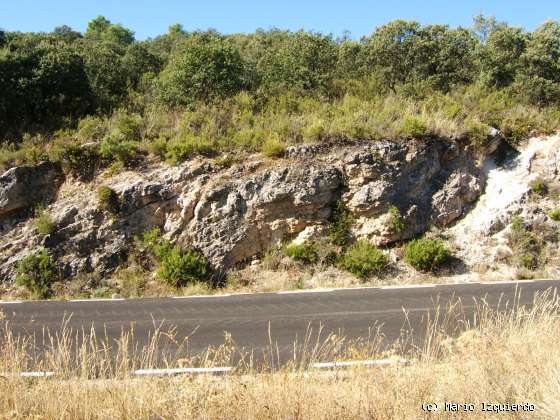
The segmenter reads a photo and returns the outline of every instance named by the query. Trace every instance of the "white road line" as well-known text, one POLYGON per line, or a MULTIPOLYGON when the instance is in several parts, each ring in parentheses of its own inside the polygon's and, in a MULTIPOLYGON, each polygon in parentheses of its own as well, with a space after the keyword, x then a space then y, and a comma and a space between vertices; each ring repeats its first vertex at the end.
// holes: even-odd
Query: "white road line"
POLYGON ((419 285, 396 285, 386 286, 382 286, 379 288, 385 290, 398 289, 406 289, 427 288, 434 288, 440 285, 432 284, 421 284, 419 285))
POLYGON ((214 298, 225 297, 234 296, 236 295, 228 294, 221 294, 219 295, 201 295, 181 296, 174 296, 171 298, 176 299, 191 299, 191 298, 195 299, 206 298, 214 298))
POLYGON ((323 369, 342 368, 358 366, 381 366, 398 365, 396 364, 404 365, 408 364, 408 361, 404 359, 380 359, 376 360, 350 361, 332 362, 314 363, 311 367, 315 369, 323 369))
POLYGON ((310 293, 323 293, 332 292, 336 290, 334 289, 306 289, 302 290, 294 290, 280 291, 275 293, 277 294, 281 294, 281 295, 285 294, 289 294, 310 293))
POLYGON ((518 284, 520 285, 534 283, 537 281, 535 280, 516 280, 512 281, 490 281, 482 282, 479 284, 486 285, 497 285, 504 284, 502 285, 513 284, 518 284))
POLYGON ((70 302, 74 303, 91 302, 106 302, 119 301, 123 301, 126 299, 122 298, 95 298, 93 299, 74 299, 67 301, 70 302))
POLYGON ((226 374, 234 369, 231 367, 218 367, 214 368, 183 368, 161 369, 143 369, 134 371, 134 375, 141 376, 167 376, 187 374, 226 374))
POLYGON ((20 304, 24 302, 22 301, 0 301, 1 306, 2 305, 15 304, 20 304))

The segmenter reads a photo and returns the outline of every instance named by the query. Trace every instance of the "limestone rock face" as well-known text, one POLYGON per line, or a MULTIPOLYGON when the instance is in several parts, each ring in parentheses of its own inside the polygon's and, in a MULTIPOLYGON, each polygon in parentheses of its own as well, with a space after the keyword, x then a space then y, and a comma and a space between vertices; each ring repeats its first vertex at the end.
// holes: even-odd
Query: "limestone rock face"
POLYGON ((48 209, 56 226, 56 232, 44 238, 37 233, 32 219, 24 220, 5 228, 0 243, 0 278, 5 281, 14 279, 14 265, 30 252, 45 246, 57 261, 66 276, 95 271, 106 274, 125 262, 136 235, 155 227, 159 227, 168 239, 181 246, 195 248, 204 254, 218 272, 248 261, 275 245, 298 238, 302 241, 326 233, 333 205, 341 199, 354 216, 353 234, 383 245, 408 238, 423 232, 433 223, 446 225, 461 217, 465 210, 482 192, 485 177, 470 152, 453 142, 436 139, 423 141, 410 139, 397 142, 384 141, 332 146, 300 146, 289 149, 286 159, 264 162, 253 157, 226 169, 215 166, 209 160, 197 159, 175 167, 159 164, 84 183, 69 179, 60 187, 60 172, 52 164, 15 168, 3 176, 0 186, 0 216, 40 201, 52 199, 58 190, 58 198, 48 209), (120 215, 115 217, 101 210, 96 200, 96 190, 102 184, 116 190, 120 200, 120 215), (405 228, 395 233, 390 226, 388 212, 391 206, 398 208, 405 228))
POLYGON ((59 165, 48 162, 43 162, 35 166, 25 166, 15 167, 9 170, 0 176, 0 222, 8 216, 13 214, 19 211, 27 209, 41 203, 48 203, 54 199, 59 187, 63 181, 64 177, 59 165))

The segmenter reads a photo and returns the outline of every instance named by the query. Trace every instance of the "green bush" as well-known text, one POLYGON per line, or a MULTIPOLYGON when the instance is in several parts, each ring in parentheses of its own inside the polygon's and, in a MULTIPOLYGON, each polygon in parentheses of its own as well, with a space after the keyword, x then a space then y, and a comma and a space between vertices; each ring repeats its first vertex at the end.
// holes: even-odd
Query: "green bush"
POLYGON ((388 212, 388 216, 389 216, 387 221, 388 225, 392 232, 396 233, 400 233, 404 231, 405 227, 405 222, 399 210, 396 206, 391 206, 388 212))
POLYGON ((413 240, 407 244, 405 251, 405 258, 406 262, 416 269, 422 271, 434 271, 440 267, 452 257, 450 252, 441 241, 423 238, 421 239, 413 240))
POLYGON ((139 148, 138 144, 133 141, 126 140, 122 134, 111 134, 104 137, 100 147, 100 152, 102 157, 109 160, 116 160, 127 166, 133 163, 138 156, 139 148))
POLYGON ((553 210, 549 213, 549 216, 552 220, 556 221, 560 221, 560 208, 553 210))
POLYGON ((77 136, 80 140, 84 142, 99 141, 106 135, 107 131, 107 127, 105 122, 100 118, 91 116, 87 116, 79 121, 78 126, 77 136))
POLYGON ((114 190, 109 187, 105 186, 101 186, 97 192, 97 196, 100 208, 114 215, 119 214, 120 210, 120 202, 118 194, 114 190))
POLYGON ((194 283, 207 281, 210 277, 210 271, 208 262, 203 256, 193 250, 183 251, 178 247, 159 249, 160 264, 156 274, 158 278, 164 281, 174 287, 182 287, 194 283))
POLYGON ((83 145, 73 142, 74 143, 65 144, 59 152, 58 158, 62 161, 63 166, 66 171, 83 180, 90 180, 94 175, 96 170, 100 164, 100 159, 101 157, 97 145, 83 145))
POLYGON ((276 136, 268 138, 262 145, 262 149, 261 150, 264 155, 270 157, 274 157, 278 158, 283 156, 286 150, 286 145, 276 136))
POLYGON ((51 286, 57 279, 57 272, 56 267, 48 253, 44 248, 37 253, 30 254, 20 261, 16 267, 16 274, 17 272, 16 282, 18 285, 26 287, 36 298, 47 298, 51 293, 51 286))
POLYGON ((533 254, 524 254, 520 256, 518 261, 518 265, 522 267, 532 271, 537 269, 539 264, 538 256, 537 256, 533 254))
POLYGON ((402 129, 403 133, 410 136, 420 138, 425 137, 428 133, 428 128, 426 122, 422 118, 418 117, 406 117, 403 122, 402 129))
POLYGON ((38 206, 35 211, 36 215, 35 225, 38 232, 42 235, 49 235, 54 232, 56 227, 49 212, 42 206, 38 206))
POLYGON ((533 193, 539 195, 543 196, 547 194, 548 190, 548 186, 547 185, 543 180, 539 179, 535 180, 530 183, 530 187, 533 193))
POLYGON ((371 244, 366 240, 360 240, 346 251, 339 259, 339 266, 344 269, 361 278, 365 278, 372 274, 380 274, 388 265, 388 259, 378 248, 371 244))
POLYGON ((351 229, 353 222, 353 217, 351 213, 343 202, 338 200, 332 210, 328 234, 329 240, 335 245, 342 246, 344 247, 349 245, 353 239, 351 229))
POLYGON ((307 264, 312 264, 316 263, 318 259, 317 246, 314 242, 309 242, 298 245, 299 244, 293 244, 287 245, 284 249, 284 254, 289 257, 296 261, 301 262, 307 264))
POLYGON ((189 159, 197 155, 201 155, 208 156, 214 153, 215 149, 212 143, 207 138, 191 134, 185 134, 180 137, 169 141, 166 146, 166 158, 172 165, 189 159))

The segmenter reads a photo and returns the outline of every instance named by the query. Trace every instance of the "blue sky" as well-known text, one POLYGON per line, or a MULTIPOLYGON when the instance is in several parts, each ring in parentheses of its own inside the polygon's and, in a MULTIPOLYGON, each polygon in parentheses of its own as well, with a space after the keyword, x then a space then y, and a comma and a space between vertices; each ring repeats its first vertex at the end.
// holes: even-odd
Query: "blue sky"
POLYGON ((196 1, 182 0, 162 0, 158 1, 138 0, 0 0, 0 27, 6 30, 33 31, 50 31, 56 26, 66 24, 80 31, 84 31, 89 20, 98 15, 104 15, 113 22, 120 23, 134 30, 139 40, 165 33, 170 23, 182 23, 187 30, 214 28, 224 33, 251 32, 258 28, 274 27, 297 30, 301 28, 339 35, 345 30, 349 30, 354 38, 370 33, 377 26, 397 18, 416 19, 423 23, 445 23, 455 26, 470 26, 473 16, 482 12, 515 25, 531 29, 549 18, 560 19, 560 0, 415 0, 336 0, 278 0, 274 1, 252 0, 202 0, 196 1))

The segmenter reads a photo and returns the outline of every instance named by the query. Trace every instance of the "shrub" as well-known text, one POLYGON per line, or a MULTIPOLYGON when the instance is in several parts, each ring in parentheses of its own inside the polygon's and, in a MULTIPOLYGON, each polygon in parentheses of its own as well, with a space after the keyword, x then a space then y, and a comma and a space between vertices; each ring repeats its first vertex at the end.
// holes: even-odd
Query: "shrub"
POLYGON ((547 194, 548 190, 548 186, 547 185, 543 180, 538 179, 536 180, 535 180, 530 183, 530 187, 533 193, 543 196, 547 194))
POLYGON ((78 122, 78 128, 77 137, 81 140, 85 142, 94 141, 98 141, 102 139, 105 135, 107 133, 107 129, 106 125, 102 119, 98 117, 86 116, 78 122))
POLYGON ((93 145, 84 146, 76 143, 65 144, 60 152, 59 158, 66 170, 79 178, 83 180, 88 180, 93 177, 100 162, 100 154, 97 146, 93 145))
POLYGON ((405 258, 406 262, 416 269, 422 271, 434 271, 448 261, 451 256, 450 252, 441 241, 422 238, 422 239, 413 240, 407 244, 405 251, 405 258))
POLYGON ((261 151, 265 156, 278 158, 283 156, 286 150, 285 144, 276 136, 272 136, 267 139, 262 145, 261 151))
POLYGON ((43 249, 37 253, 31 254, 27 256, 19 262, 16 268, 17 275, 16 280, 17 284, 25 287, 29 290, 38 298, 47 298, 51 293, 51 285, 55 282, 57 277, 56 268, 51 258, 46 250, 43 249))
POLYGON ((203 155, 208 156, 215 152, 215 150, 212 144, 207 138, 198 136, 191 134, 185 134, 180 137, 169 141, 166 146, 166 158, 170 163, 175 164, 191 158, 197 155, 203 155))
POLYGON ((159 253, 160 265, 157 271, 157 277, 174 287, 181 287, 190 284, 208 280, 210 276, 209 264, 203 256, 192 250, 184 252, 178 247, 173 247, 164 252, 161 248, 159 253))
POLYGON ((365 278, 372 274, 380 274, 388 266, 388 259, 378 248, 371 244, 366 240, 360 240, 346 251, 339 259, 339 266, 344 269, 361 278, 365 278))
POLYGON ((97 196, 100 208, 116 216, 120 211, 120 201, 118 195, 114 190, 106 186, 102 186, 98 189, 97 196))
POLYGON ((349 245, 352 240, 351 228, 353 223, 353 218, 351 213, 342 201, 338 200, 335 204, 332 211, 328 234, 329 239, 333 244, 344 247, 349 245))
POLYGON ((110 134, 104 138, 100 146, 100 152, 102 157, 111 160, 116 160, 120 162, 124 165, 130 165, 137 158, 138 152, 138 144, 132 141, 126 140, 122 134, 110 134))
POLYGON ((422 118, 418 117, 406 117, 403 122, 402 127, 404 134, 420 138, 426 136, 428 132, 428 128, 426 122, 422 118))
POLYGON ((518 265, 522 267, 532 271, 537 269, 539 264, 538 258, 539 257, 533 254, 524 254, 519 257, 518 265))
POLYGON ((388 225, 392 232, 396 233, 400 233, 404 231, 405 227, 405 222, 399 210, 396 206, 391 206, 388 212, 388 216, 389 216, 387 221, 388 225))
POLYGON ((549 213, 549 216, 552 220, 556 221, 560 221, 560 208, 553 210, 549 213))
POLYGON ((315 243, 309 242, 310 243, 296 244, 290 244, 284 248, 284 254, 289 257, 296 261, 301 262, 307 264, 313 264, 317 262, 318 258, 317 247, 315 243))
POLYGON ((49 212, 42 206, 38 206, 36 210, 36 218, 35 223, 37 231, 42 235, 48 235, 52 234, 55 230, 55 225, 49 212))

